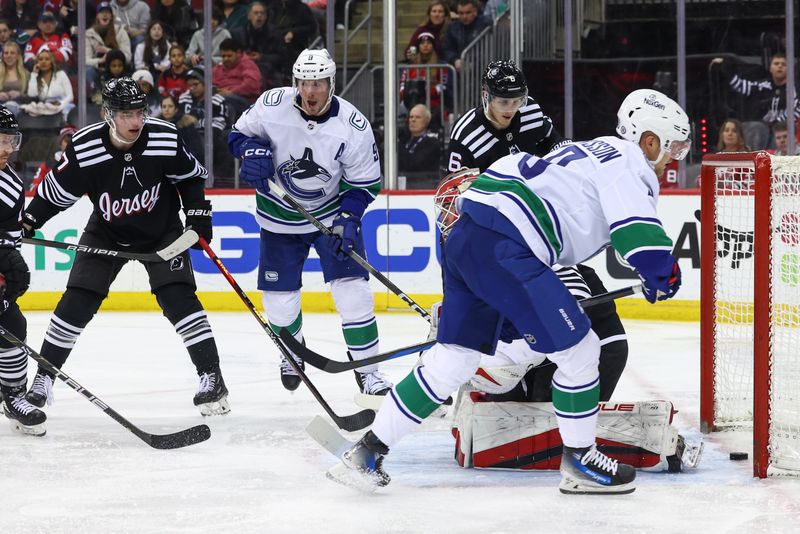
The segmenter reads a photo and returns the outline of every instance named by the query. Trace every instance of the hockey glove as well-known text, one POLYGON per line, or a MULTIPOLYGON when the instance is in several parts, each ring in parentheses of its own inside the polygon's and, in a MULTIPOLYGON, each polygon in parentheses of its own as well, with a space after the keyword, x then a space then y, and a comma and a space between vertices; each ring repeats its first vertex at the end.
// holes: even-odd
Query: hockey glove
POLYGON ((30 271, 21 253, 15 248, 2 248, 0 251, 0 273, 4 278, 4 290, 3 299, 13 300, 24 294, 28 289, 30 282, 30 271))
POLYGON ((242 164, 240 172, 240 178, 256 189, 265 194, 269 189, 269 180, 275 172, 271 147, 271 143, 267 140, 256 138, 250 138, 243 142, 241 146, 241 154, 242 164))
MULTIPOLYGON (((186 226, 192 228, 198 235, 202 237, 210 244, 213 236, 212 217, 212 206, 210 201, 205 200, 184 206, 186 218, 186 226)), ((202 248, 198 242, 191 248, 201 250, 202 248)))
POLYGON ((665 300, 673 297, 677 292, 681 284, 681 273, 680 268, 676 260, 673 260, 673 264, 671 274, 665 278, 661 277, 655 278, 646 278, 640 275, 643 286, 643 293, 648 302, 654 303, 658 300, 665 300))
POLYGON ((35 230, 41 227, 41 225, 33 215, 25 211, 22 216, 22 233, 23 237, 30 238, 35 237, 35 230))
POLYGON ((331 253, 340 261, 346 261, 349 257, 349 252, 353 251, 357 241, 361 228, 361 218, 346 212, 342 212, 333 220, 332 231, 334 235, 329 237, 328 242, 328 247, 331 253))

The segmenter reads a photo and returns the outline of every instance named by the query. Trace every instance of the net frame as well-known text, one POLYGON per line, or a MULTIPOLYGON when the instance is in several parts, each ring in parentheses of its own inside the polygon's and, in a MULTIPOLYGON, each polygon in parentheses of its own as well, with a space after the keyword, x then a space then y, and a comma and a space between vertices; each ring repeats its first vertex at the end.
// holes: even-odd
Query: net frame
POLYGON ((800 291, 788 286, 798 286, 798 270, 794 266, 792 284, 785 283, 782 250, 791 249, 796 257, 800 258, 800 189, 800 157, 776 157, 765 152, 716 154, 704 156, 701 172, 701 383, 700 411, 702 432, 753 426, 753 475, 762 478, 771 475, 800 476, 800 407, 800 395, 793 392, 799 384, 800 364, 781 354, 800 353, 800 291), (751 305, 746 299, 742 306, 744 321, 736 326, 745 334, 729 348, 725 346, 729 337, 735 338, 725 320, 724 311, 732 307, 724 288, 715 285, 715 279, 725 268, 720 260, 739 261, 744 256, 728 258, 729 244, 726 240, 735 232, 740 243, 743 230, 726 228, 719 220, 725 220, 725 197, 738 196, 746 228, 752 220, 751 244, 752 248, 752 275, 749 280, 738 280, 739 284, 749 284, 751 305), (752 383, 740 385, 740 391, 752 390, 752 399, 736 399, 751 403, 750 418, 731 409, 723 418, 720 414, 722 405, 727 402, 724 380, 726 375, 738 372, 725 368, 726 363, 717 361, 717 354, 729 350, 749 355, 752 366, 752 383), (740 190, 720 190, 719 184, 726 181, 726 173, 739 176, 740 190), (788 206, 796 211, 781 211, 788 206), (786 214, 792 215, 787 225, 786 214))

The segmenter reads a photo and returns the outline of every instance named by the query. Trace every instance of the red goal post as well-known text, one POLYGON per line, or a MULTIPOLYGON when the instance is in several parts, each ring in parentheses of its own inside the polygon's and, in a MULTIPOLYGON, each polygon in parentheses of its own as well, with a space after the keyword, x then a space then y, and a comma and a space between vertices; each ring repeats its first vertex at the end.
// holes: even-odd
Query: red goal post
POLYGON ((701 169, 701 428, 704 433, 724 429, 753 428, 753 476, 782 475, 800 475, 800 157, 776 157, 765 152, 712 154, 704 157, 701 169))

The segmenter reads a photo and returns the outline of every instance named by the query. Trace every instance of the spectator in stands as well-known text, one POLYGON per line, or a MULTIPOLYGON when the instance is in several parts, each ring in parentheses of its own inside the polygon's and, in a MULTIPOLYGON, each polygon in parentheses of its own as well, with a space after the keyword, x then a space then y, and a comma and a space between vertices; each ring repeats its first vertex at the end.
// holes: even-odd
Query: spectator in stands
POLYGON ((11 41, 12 31, 7 21, 0 19, 0 54, 2 54, 3 47, 10 41, 11 41))
MULTIPOLYGON (((225 40, 231 38, 230 32, 221 24, 223 17, 221 10, 217 8, 213 8, 211 19, 212 33, 212 60, 215 65, 222 61, 219 48, 220 44, 225 40)), ((193 34, 188 48, 186 53, 190 60, 192 66, 196 66, 203 62, 204 44, 204 29, 200 28, 193 34)))
POLYGON ((490 20, 478 16, 478 0, 458 0, 457 5, 458 19, 452 22, 447 29, 443 45, 443 61, 452 64, 459 73, 462 67, 462 62, 460 55, 467 45, 471 42, 487 27, 491 24, 490 20))
POLYGON ((86 48, 85 52, 87 69, 87 79, 89 83, 90 94, 96 99, 95 95, 100 93, 100 71, 107 62, 107 54, 112 50, 118 50, 122 52, 125 58, 125 62, 129 62, 131 58, 130 40, 127 33, 123 30, 121 25, 114 23, 113 10, 109 2, 102 2, 97 5, 97 12, 94 23, 86 32, 86 48))
POLYGON ((717 147, 717 152, 746 152, 752 150, 747 144, 742 124, 739 120, 730 118, 724 121, 720 129, 717 147))
MULTIPOLYGON (((225 98, 212 87, 212 113, 211 124, 213 131, 213 147, 214 173, 218 176, 232 177, 233 163, 232 157, 227 147, 226 131, 229 123, 225 98)), ((178 103, 185 114, 194 116, 198 120, 197 128, 201 138, 203 138, 206 125, 204 94, 205 89, 204 76, 204 70, 202 66, 193 67, 187 74, 188 82, 188 90, 179 97, 178 103)), ((206 163, 201 155, 200 159, 201 163, 206 163)))
POLYGON ((185 47, 187 46, 193 33, 197 30, 199 26, 194 12, 186 0, 158 0, 151 14, 151 19, 155 20, 159 20, 163 22, 169 38, 185 47))
MULTIPOLYGON (((786 122, 786 84, 788 76, 787 60, 783 53, 773 54, 770 60, 769 77, 754 79, 748 79, 735 72, 735 66, 723 58, 713 58, 711 65, 719 65, 722 70, 723 76, 728 79, 731 90, 747 97, 750 105, 755 111, 756 120, 745 120, 743 125, 745 134, 755 150, 767 148, 770 143, 770 127, 779 122, 786 122)), ((800 119, 800 103, 795 96, 793 104, 794 112, 794 120, 800 119)))
POLYGON ((262 87, 264 90, 285 85, 282 74, 285 58, 283 54, 283 40, 276 27, 268 21, 266 7, 264 3, 258 0, 254 0, 250 5, 248 12, 248 23, 244 26, 231 32, 232 38, 242 45, 246 55, 256 63, 260 70, 262 79, 262 87))
POLYGON ((443 43, 447 28, 450 22, 450 11, 447 3, 441 0, 436 0, 428 5, 426 21, 417 27, 410 39, 405 51, 406 58, 409 62, 413 62, 413 54, 409 54, 411 47, 416 47, 420 34, 426 32, 432 34, 436 38, 434 42, 437 56, 443 57, 442 43, 443 43))
POLYGON ((429 132, 428 127, 431 121, 431 111, 423 104, 417 104, 409 110, 408 120, 409 138, 400 144, 398 162, 399 174, 406 176, 406 188, 411 189, 422 189, 435 188, 438 182, 440 174, 442 147, 437 135, 429 132))
MULTIPOLYGON (((448 73, 446 68, 434 68, 429 70, 425 68, 408 68, 402 70, 400 80, 400 98, 406 109, 410 109, 417 104, 427 102, 426 92, 430 94, 430 108, 437 116, 441 114, 441 98, 444 93, 447 82, 448 73), (428 82, 430 86, 429 91, 425 89, 428 82)), ((422 32, 418 37, 416 44, 418 51, 410 60, 411 64, 427 65, 439 63, 435 48, 435 36, 428 32, 422 32)))
POLYGON ((185 60, 185 55, 184 48, 180 45, 176 44, 171 46, 169 52, 170 68, 160 75, 158 83, 159 92, 162 97, 169 95, 174 97, 177 100, 180 95, 188 90, 187 76, 188 70, 185 60))
POLYGON ((86 19, 87 23, 95 20, 96 14, 96 10, 93 2, 74 0, 63 0, 58 11, 59 22, 62 29, 70 35, 73 44, 73 48, 76 49, 77 43, 78 21, 78 8, 81 2, 86 13, 86 19))
POLYGON ((34 190, 46 175, 58 162, 72 137, 77 130, 75 126, 71 124, 67 124, 59 131, 58 140, 59 149, 54 152, 52 157, 41 163, 34 176, 30 189, 34 190))
POLYGON ((16 115, 19 111, 19 105, 23 103, 27 100, 27 94, 29 75, 23 64, 21 51, 19 46, 15 41, 10 41, 3 47, 2 58, 0 62, 0 103, 16 115))
POLYGON ((235 30, 238 30, 246 25, 248 20, 248 8, 245 2, 238 0, 215 0, 215 7, 218 7, 222 13, 221 23, 225 26, 232 35, 235 30))
POLYGON ((142 0, 112 0, 112 5, 115 17, 129 37, 132 49, 136 48, 138 44, 144 41, 150 21, 150 9, 147 3, 142 0))
POLYGON ((172 96, 168 95, 161 98, 161 112, 158 118, 169 122, 175 125, 178 131, 178 135, 183 141, 184 145, 194 156, 200 160, 204 158, 203 144, 197 129, 198 122, 197 118, 191 115, 184 114, 183 110, 178 106, 177 99, 172 96))
POLYGON ((7 0, 3 9, 0 17, 6 21, 12 29, 19 31, 24 31, 32 35, 37 30, 37 21, 40 10, 40 6, 36 0, 7 0))
POLYGON ((38 18, 38 30, 31 38, 25 46, 24 59, 25 66, 28 70, 32 70, 37 61, 37 57, 40 50, 47 48, 52 51, 56 60, 60 65, 65 66, 69 61, 73 51, 72 43, 67 33, 60 33, 56 31, 58 22, 56 16, 50 11, 44 11, 38 18))
POLYGON ((58 68, 53 52, 46 48, 42 48, 38 53, 35 68, 28 83, 28 96, 33 99, 33 102, 20 106, 22 110, 33 116, 63 114, 65 119, 69 111, 74 107, 73 100, 74 100, 72 86, 66 73, 58 68))
POLYGON ((152 73, 146 69, 142 69, 135 71, 132 76, 131 76, 146 96, 146 103, 149 116, 154 117, 158 116, 162 110, 160 109, 161 97, 156 90, 152 73))
POLYGON ((144 41, 136 47, 134 55, 134 65, 137 70, 146 69, 154 75, 154 79, 157 79, 161 73, 169 69, 170 65, 169 51, 171 43, 166 38, 163 26, 160 21, 154 20, 149 25, 144 41))
POLYGON ((225 97, 227 106, 231 113, 231 119, 237 118, 261 93, 262 80, 259 69, 251 59, 243 53, 241 45, 233 39, 227 39, 220 44, 222 63, 214 66, 212 73, 213 84, 221 95, 225 97))
MULTIPOLYGON (((776 148, 774 149, 768 150, 768 152, 778 156, 785 156, 789 155, 789 140, 788 129, 785 123, 777 123, 772 127, 773 135, 773 141, 776 148)), ((796 149, 795 156, 798 152, 796 149)))
POLYGON ((286 60, 284 64, 284 74, 291 76, 291 67, 301 51, 307 48, 318 31, 317 23, 310 8, 300 0, 268 0, 267 8, 268 20, 276 27, 282 38, 284 48, 283 55, 286 60))

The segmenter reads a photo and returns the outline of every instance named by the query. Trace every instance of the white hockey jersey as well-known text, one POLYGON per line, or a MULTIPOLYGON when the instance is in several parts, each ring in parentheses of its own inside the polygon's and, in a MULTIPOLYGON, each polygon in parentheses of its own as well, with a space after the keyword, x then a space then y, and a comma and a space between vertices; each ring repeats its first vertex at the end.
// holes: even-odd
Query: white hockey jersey
POLYGON ((610 244, 627 260, 639 270, 672 250, 672 242, 664 231, 656 211, 659 188, 658 179, 637 144, 614 137, 601 137, 593 140, 573 143, 552 152, 543 158, 524 153, 505 156, 489 167, 459 199, 462 213, 468 213, 481 225, 491 227, 513 226, 540 260, 547 264, 575 265, 593 256, 610 244), (504 217, 498 218, 493 215, 498 213, 504 217))
MULTIPOLYGON (((246 136, 271 140, 275 176, 289 195, 326 225, 330 225, 339 209, 341 193, 356 188, 365 190, 373 200, 380 190, 381 176, 378 151, 369 122, 352 104, 333 96, 329 113, 320 120, 306 116, 294 106, 295 90, 289 86, 266 91, 235 123, 234 130, 246 136)), ((297 234, 314 232, 315 228, 299 213, 271 191, 266 194, 257 191, 257 219, 261 227, 271 232, 297 234)))

